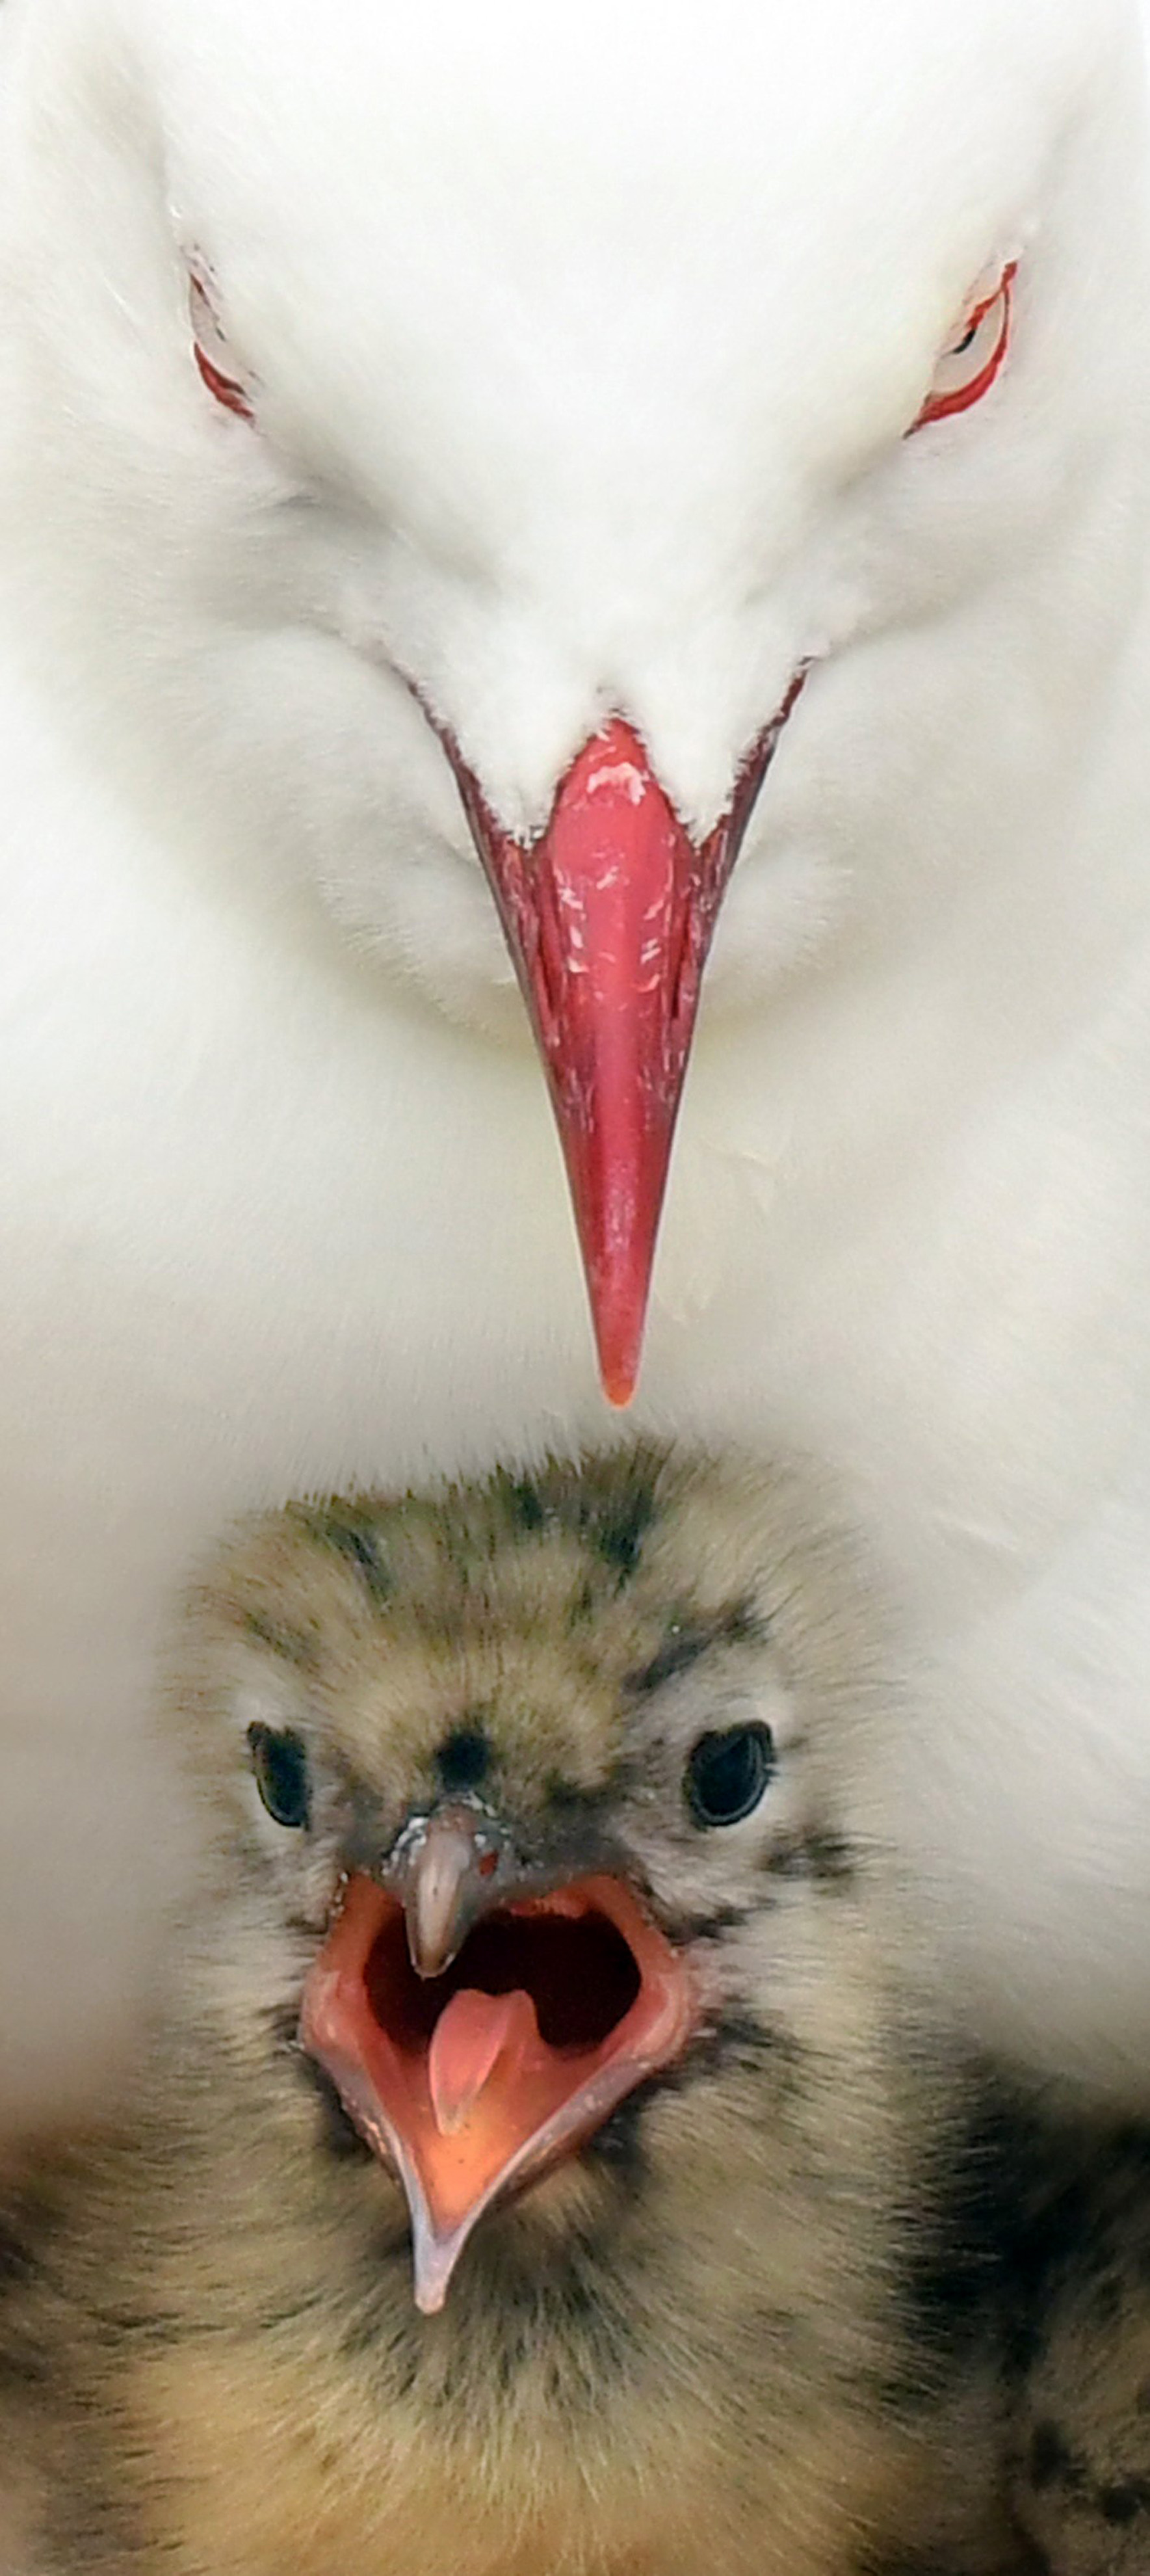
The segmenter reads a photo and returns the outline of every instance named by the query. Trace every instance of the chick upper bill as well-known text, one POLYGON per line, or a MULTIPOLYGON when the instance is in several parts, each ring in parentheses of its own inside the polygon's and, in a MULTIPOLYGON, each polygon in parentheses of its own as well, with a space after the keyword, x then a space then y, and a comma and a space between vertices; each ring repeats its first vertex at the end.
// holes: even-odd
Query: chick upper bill
POLYGON ((969 2215, 952 2222, 971 2095, 948 2047, 918 2013, 892 1872, 858 1824, 888 1693, 875 1605, 811 1480, 637 1448, 433 1496, 294 1506, 239 1537, 202 1584, 172 1682, 171 1715, 209 1824, 206 1885, 182 1936, 169 2006, 113 2134, 42 2159, 3 2212, 9 2291, 0 2312, 2 2455, 32 2463, 20 2575, 330 2576, 337 2566, 417 2576, 853 2576, 895 2549, 957 2547, 946 2565, 1001 2576, 1014 2564, 993 2476, 992 2397, 969 2215))

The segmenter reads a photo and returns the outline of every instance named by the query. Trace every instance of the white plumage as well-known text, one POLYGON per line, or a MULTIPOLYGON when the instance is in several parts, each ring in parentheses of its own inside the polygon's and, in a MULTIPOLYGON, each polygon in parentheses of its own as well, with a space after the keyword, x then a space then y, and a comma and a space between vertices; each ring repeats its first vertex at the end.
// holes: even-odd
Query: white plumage
POLYGON ((798 667, 812 666, 754 813, 719 926, 668 1196, 637 1414, 664 1431, 799 1441, 836 1467, 909 1602, 922 1675, 892 1801, 939 1894, 949 1976, 987 2036, 1100 2084, 1137 2086, 1150 2042, 1150 941, 1146 146, 1138 22, 1121 0, 839 0, 586 3, 559 23, 514 0, 331 0, 321 15, 288 0, 9 0, 3 29, 0 215, 4 799, 0 1582, 4 1698, 0 1873, 0 2103, 34 2103, 103 2067, 171 1850, 141 1731, 155 1640, 175 1583, 224 1515, 297 1487, 395 1480, 602 1432, 575 1242, 542 1078, 433 710, 512 833, 544 825, 564 768, 607 715, 624 716, 692 835, 708 832, 798 667), (985 400, 908 438, 941 353, 1016 260, 1012 345, 985 400), (213 297, 216 360, 257 412, 255 425, 213 402, 192 361, 189 271, 213 297))

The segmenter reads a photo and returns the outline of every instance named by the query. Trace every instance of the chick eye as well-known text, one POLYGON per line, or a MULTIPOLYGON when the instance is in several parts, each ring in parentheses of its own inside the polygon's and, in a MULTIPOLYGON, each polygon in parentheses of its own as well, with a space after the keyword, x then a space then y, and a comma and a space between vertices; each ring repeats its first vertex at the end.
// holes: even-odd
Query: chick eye
POLYGON ((246 1730, 254 1775, 261 1800, 272 1819, 285 1828, 302 1828, 309 1822, 310 1800, 307 1754, 301 1739, 291 1730, 279 1731, 255 1722, 246 1730))
POLYGON ((998 376, 1009 345, 1011 321, 1012 289, 1018 262, 1008 264, 992 292, 976 299, 958 332, 940 358, 929 394, 912 427, 917 430, 966 410, 985 396, 998 376))
POLYGON ((204 384, 221 406, 249 422, 254 419, 254 383, 237 371, 216 312, 206 274, 198 267, 189 268, 189 310, 193 334, 193 357, 204 384))
POLYGON ((763 1723, 706 1733, 694 1745, 687 1764, 684 1783, 687 1803, 696 1822, 707 1828, 730 1826, 745 1818, 759 1803, 775 1768, 774 1744, 770 1729, 763 1723))

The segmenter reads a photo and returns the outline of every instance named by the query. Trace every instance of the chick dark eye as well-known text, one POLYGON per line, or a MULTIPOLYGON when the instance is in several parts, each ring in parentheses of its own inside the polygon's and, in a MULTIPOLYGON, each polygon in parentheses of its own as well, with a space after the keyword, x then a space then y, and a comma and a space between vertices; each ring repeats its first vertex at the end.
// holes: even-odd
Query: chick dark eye
POLYGON ((301 1739, 291 1731, 278 1731, 257 1722, 246 1730, 253 1770, 261 1800, 272 1819, 285 1828, 302 1828, 309 1822, 310 1800, 307 1754, 301 1739))
POLYGON ((766 1724, 757 1724, 704 1734, 693 1748, 686 1767, 685 1790, 688 1807, 697 1824, 710 1828, 734 1825, 753 1811, 762 1797, 776 1765, 772 1735, 766 1724))

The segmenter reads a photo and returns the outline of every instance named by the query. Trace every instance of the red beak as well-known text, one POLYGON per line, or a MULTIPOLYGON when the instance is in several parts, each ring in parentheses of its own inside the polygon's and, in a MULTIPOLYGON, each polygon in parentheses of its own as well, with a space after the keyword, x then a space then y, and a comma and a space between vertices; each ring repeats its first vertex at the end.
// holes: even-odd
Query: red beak
POLYGON ((560 783, 548 824, 534 842, 524 844, 500 829, 476 780, 448 742, 468 817, 495 899, 547 1075, 572 1195, 605 1395, 615 1406, 627 1405, 636 1385, 656 1242, 674 1134, 704 967, 722 897, 771 754, 806 676, 799 671, 777 716, 760 738, 739 775, 730 809, 701 844, 693 841, 673 810, 635 730, 617 716, 583 746, 560 783))

